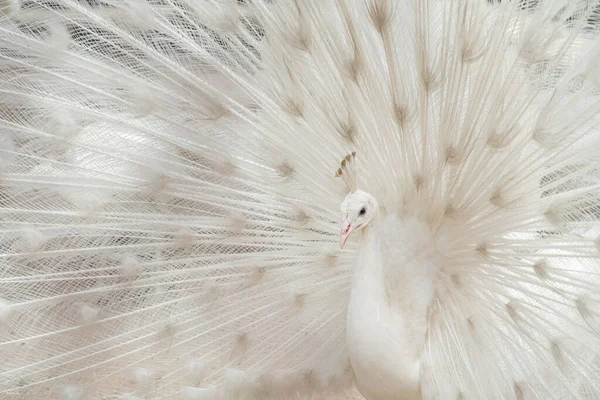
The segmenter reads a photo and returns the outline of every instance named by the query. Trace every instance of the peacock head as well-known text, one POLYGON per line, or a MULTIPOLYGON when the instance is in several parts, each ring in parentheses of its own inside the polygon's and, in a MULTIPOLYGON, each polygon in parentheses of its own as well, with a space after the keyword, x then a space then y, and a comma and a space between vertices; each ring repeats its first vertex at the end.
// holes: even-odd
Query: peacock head
POLYGON ((342 223, 340 241, 340 247, 343 248, 347 240, 354 231, 365 228, 373 219, 377 213, 378 207, 376 199, 370 194, 361 190, 357 189, 357 184, 355 162, 356 153, 354 152, 344 158, 339 169, 336 171, 336 177, 341 177, 348 187, 349 191, 341 205, 341 209, 343 221, 342 223))
POLYGON ((343 219, 341 230, 340 243, 340 247, 343 248, 347 239, 351 236, 352 233, 365 227, 371 222, 377 213, 378 207, 376 199, 370 194, 361 190, 356 190, 347 194, 341 205, 341 208, 343 219))

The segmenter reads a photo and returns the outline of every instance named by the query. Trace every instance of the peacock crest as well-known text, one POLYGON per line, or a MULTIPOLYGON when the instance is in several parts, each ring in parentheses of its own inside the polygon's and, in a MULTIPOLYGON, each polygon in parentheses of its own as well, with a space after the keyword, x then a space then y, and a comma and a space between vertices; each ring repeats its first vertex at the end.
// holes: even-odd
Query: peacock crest
POLYGON ((341 165, 336 172, 335 176, 342 178, 347 187, 350 192, 355 192, 357 189, 357 179, 355 161, 356 156, 356 152, 352 152, 345 157, 341 162, 341 165))

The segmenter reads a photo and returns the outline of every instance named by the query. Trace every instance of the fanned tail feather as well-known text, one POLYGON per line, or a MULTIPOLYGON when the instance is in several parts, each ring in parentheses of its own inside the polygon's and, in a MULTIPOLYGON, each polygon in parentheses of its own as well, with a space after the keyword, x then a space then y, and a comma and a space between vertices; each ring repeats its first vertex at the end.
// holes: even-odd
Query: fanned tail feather
POLYGON ((441 260, 422 358, 421 381, 423 398, 504 399, 594 399, 600 397, 600 265, 599 258, 600 76, 599 1, 493 2, 463 0, 396 2, 390 0, 230 1, 37 1, 0 4, 0 397, 32 399, 281 398, 323 393, 350 399, 353 378, 343 339, 355 243, 338 250, 338 206, 348 189, 335 174, 343 157, 357 151, 358 186, 377 197, 383 211, 421 220, 449 244, 441 260))

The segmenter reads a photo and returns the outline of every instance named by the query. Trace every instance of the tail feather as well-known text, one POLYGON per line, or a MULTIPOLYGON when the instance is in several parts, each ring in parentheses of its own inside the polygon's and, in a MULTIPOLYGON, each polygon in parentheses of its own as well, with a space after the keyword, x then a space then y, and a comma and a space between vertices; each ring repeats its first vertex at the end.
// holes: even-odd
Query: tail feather
POLYGON ((0 393, 8 398, 233 398, 295 397, 325 391, 351 397, 352 374, 343 339, 355 244, 338 250, 338 206, 347 189, 334 175, 341 158, 357 150, 358 185, 374 195, 385 212, 421 219, 448 242, 429 315, 427 341, 422 353, 421 384, 424 398, 449 395, 467 399, 596 398, 600 392, 599 201, 598 197, 600 92, 598 21, 600 6, 597 1, 502 2, 446 1, 232 1, 91 2, 38 0, 26 3, 0 2, 0 349, 0 393))

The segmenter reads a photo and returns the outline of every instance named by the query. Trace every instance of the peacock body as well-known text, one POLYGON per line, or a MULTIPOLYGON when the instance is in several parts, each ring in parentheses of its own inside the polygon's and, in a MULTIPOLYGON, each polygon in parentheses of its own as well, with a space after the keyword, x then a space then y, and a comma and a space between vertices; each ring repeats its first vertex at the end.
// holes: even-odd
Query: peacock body
POLYGON ((600 2, 595 0, 502 1, 454 0, 245 0, 103 0, 82 2, 73 0, 3 0, 0 9, 0 399, 58 399, 73 400, 333 398, 402 399, 600 399, 600 179, 600 2))

